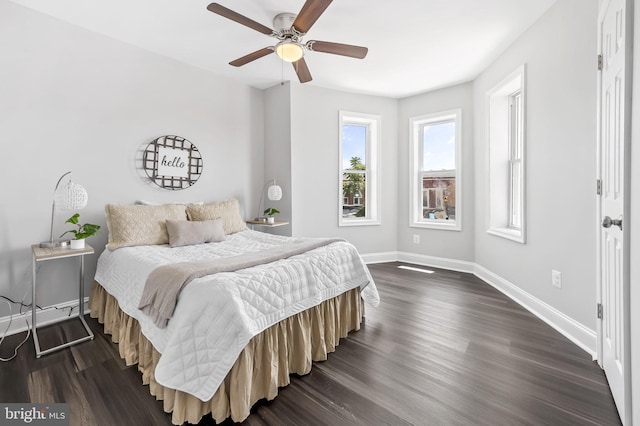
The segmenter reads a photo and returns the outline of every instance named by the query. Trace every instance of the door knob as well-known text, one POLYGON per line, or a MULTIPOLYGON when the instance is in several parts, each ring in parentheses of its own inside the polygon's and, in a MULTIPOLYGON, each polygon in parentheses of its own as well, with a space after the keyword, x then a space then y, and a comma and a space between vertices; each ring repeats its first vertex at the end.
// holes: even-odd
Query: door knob
POLYGON ((618 226, 622 231, 622 225, 623 219, 621 215, 618 219, 612 219, 608 216, 605 216, 602 222, 602 226, 605 228, 609 228, 613 225, 614 226, 618 226))

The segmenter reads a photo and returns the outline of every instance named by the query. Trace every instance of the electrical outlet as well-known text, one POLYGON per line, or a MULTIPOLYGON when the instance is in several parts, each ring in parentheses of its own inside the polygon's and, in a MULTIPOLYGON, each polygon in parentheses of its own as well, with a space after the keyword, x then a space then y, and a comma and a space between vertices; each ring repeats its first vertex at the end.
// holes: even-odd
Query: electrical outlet
POLYGON ((420 244, 420 235, 418 234, 413 234, 413 243, 416 244, 420 244))
POLYGON ((562 276, 561 272, 554 270, 552 270, 552 283, 551 281, 552 286, 556 287, 557 288, 561 288, 562 286, 562 276))

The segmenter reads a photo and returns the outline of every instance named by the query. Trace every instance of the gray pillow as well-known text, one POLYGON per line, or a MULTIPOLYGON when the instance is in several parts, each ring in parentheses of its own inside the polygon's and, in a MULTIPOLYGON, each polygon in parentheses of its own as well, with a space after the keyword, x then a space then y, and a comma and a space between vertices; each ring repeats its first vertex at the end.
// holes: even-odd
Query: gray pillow
POLYGON ((175 247, 205 243, 212 242, 219 242, 225 240, 225 236, 222 219, 218 218, 217 219, 198 221, 176 220, 166 220, 166 226, 169 238, 169 246, 175 247))

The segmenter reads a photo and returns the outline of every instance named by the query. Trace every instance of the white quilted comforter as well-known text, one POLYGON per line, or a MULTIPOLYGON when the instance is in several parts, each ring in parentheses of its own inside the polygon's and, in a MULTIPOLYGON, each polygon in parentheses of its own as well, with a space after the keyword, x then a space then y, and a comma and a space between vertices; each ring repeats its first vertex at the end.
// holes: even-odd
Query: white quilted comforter
POLYGON ((249 230, 228 236, 225 242, 172 248, 166 245, 128 247, 113 251, 105 250, 100 257, 95 278, 119 303, 121 309, 139 322, 143 333, 162 355, 155 372, 156 379, 161 385, 189 393, 204 401, 211 398, 242 350, 252 337, 285 318, 300 312, 353 288, 360 287, 362 297, 368 305, 377 306, 380 298, 368 270, 354 247, 346 242, 337 242, 291 258, 234 272, 219 273, 194 280, 182 290, 174 314, 166 328, 160 329, 137 308, 147 277, 156 267, 173 262, 203 260, 268 249, 293 239, 249 230))

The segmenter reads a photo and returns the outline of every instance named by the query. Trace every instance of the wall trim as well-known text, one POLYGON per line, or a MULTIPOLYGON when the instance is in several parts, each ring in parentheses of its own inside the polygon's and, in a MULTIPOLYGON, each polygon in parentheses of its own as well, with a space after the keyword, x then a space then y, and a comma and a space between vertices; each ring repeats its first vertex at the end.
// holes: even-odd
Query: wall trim
POLYGON ((398 252, 398 261, 439 268, 460 272, 473 273, 475 264, 471 262, 439 257, 418 254, 406 252, 398 252))
POLYGON ((473 274, 480 279, 493 287, 514 301, 559 332, 579 347, 591 355, 592 359, 596 359, 597 332, 589 328, 539 299, 521 289, 516 285, 494 273, 486 268, 473 262, 431 256, 405 252, 385 252, 383 253, 371 253, 362 256, 366 263, 380 263, 397 261, 473 274))
MULTIPOLYGON (((68 319, 78 317, 78 302, 76 298, 75 300, 64 302, 44 308, 37 311, 38 327, 42 327, 50 324, 68 319), (68 312, 73 308, 70 316, 68 312)), ((7 336, 26 331, 31 325, 31 309, 21 314, 14 312, 10 327, 7 332, 7 336), (28 321, 28 327, 26 321, 28 321)), ((10 316, 0 317, 0 334, 4 331, 10 323, 10 316)), ((89 303, 89 297, 85 297, 84 306, 84 311, 86 315, 90 312, 88 307, 89 303)))
POLYGON ((391 252, 371 253, 365 254, 361 254, 363 261, 367 264, 383 263, 390 262, 394 262, 398 260, 398 251, 393 251, 391 252))
POLYGON ((596 331, 589 328, 580 323, 539 299, 521 289, 514 284, 480 265, 476 264, 473 274, 506 295, 529 311, 537 317, 555 329, 574 343, 591 355, 594 360, 596 359, 596 343, 597 335, 596 331))

